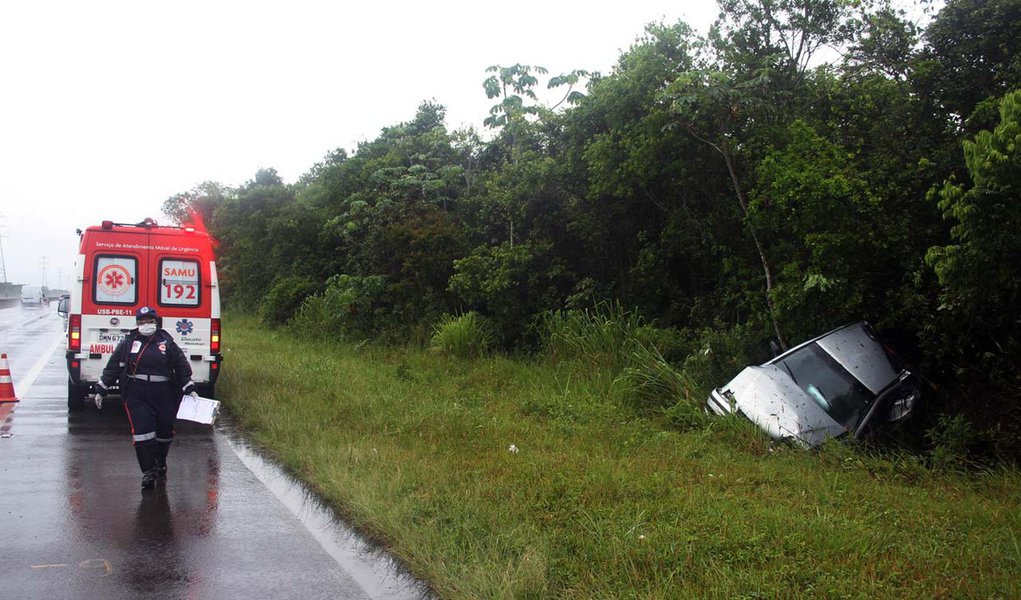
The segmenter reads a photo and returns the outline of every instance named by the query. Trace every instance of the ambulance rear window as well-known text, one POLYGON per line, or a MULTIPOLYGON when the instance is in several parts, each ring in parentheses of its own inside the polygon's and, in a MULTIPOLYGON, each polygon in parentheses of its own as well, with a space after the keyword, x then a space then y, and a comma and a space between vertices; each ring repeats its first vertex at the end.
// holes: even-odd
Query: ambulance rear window
POLYGON ((99 255, 96 259, 95 276, 93 284, 93 294, 94 302, 98 304, 115 304, 134 305, 137 300, 137 262, 135 258, 126 256, 99 255))
POLYGON ((175 306, 198 306, 200 302, 200 277, 199 262, 190 260, 170 259, 162 259, 160 263, 160 281, 159 304, 175 306))

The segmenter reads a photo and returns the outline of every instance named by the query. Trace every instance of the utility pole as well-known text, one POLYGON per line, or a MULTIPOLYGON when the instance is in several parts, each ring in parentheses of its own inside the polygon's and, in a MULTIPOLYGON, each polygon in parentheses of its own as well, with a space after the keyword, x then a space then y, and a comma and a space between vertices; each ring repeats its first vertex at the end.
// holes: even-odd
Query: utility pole
POLYGON ((48 287, 47 280, 47 271, 46 273, 47 265, 47 257, 42 255, 41 260, 41 285, 44 289, 48 287))
MULTIPOLYGON (((0 224, 0 281, 7 283, 7 279, 5 263, 3 252, 2 240, 3 238, 3 230, 6 226, 4 224, 0 224)), ((0 214, 0 218, 7 218, 1 212, 0 214)))
POLYGON ((3 236, 2 231, 0 231, 0 282, 7 282, 5 263, 3 252, 2 240, 3 236))

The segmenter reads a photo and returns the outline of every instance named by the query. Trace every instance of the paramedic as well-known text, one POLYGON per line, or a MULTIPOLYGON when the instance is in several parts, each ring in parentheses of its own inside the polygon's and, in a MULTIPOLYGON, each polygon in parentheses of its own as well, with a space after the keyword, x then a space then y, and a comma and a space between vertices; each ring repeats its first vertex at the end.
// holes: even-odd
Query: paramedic
POLYGON ((138 462, 143 473, 142 489, 154 488, 157 477, 165 477, 167 468, 166 460, 174 434, 173 426, 182 394, 197 395, 191 380, 192 372, 187 358, 168 332, 157 327, 157 311, 144 305, 135 312, 137 328, 130 332, 121 340, 103 371, 95 398, 96 407, 100 409, 110 387, 119 381, 122 396, 132 430, 133 442, 138 462))

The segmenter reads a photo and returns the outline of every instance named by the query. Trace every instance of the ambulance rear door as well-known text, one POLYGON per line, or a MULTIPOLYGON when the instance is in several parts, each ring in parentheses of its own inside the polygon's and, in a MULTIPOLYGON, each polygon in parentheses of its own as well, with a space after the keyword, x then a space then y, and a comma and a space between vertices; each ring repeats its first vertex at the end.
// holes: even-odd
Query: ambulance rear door
POLYGON ((212 383, 211 368, 210 343, 214 317, 219 318, 218 310, 213 315, 215 276, 211 271, 211 246, 205 234, 189 229, 168 230, 153 232, 152 256, 158 289, 155 306, 161 317, 162 327, 172 335, 189 360, 193 373, 192 379, 197 385, 212 383))
POLYGON ((110 229, 90 228, 86 233, 85 261, 81 292, 81 353, 88 356, 81 361, 81 382, 94 383, 98 381, 104 368, 117 345, 135 326, 134 312, 139 307, 151 303, 151 273, 148 230, 141 228, 114 226, 110 229))

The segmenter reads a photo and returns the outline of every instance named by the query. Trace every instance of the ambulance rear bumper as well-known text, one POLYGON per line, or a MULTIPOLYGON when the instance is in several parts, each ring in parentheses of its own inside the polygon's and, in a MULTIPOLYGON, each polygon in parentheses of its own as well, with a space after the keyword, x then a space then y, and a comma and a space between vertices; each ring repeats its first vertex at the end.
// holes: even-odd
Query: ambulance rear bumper
MULTIPOLYGON (((88 385, 90 390, 94 388, 95 381, 83 381, 81 365, 83 361, 96 360, 105 362, 103 355, 91 354, 87 352, 78 352, 66 351, 66 361, 70 383, 74 385, 88 385)), ((219 376, 221 364, 223 360, 222 353, 207 355, 192 355, 188 357, 193 361, 200 361, 208 365, 208 380, 193 376, 192 380, 198 384, 215 384, 219 376)))

